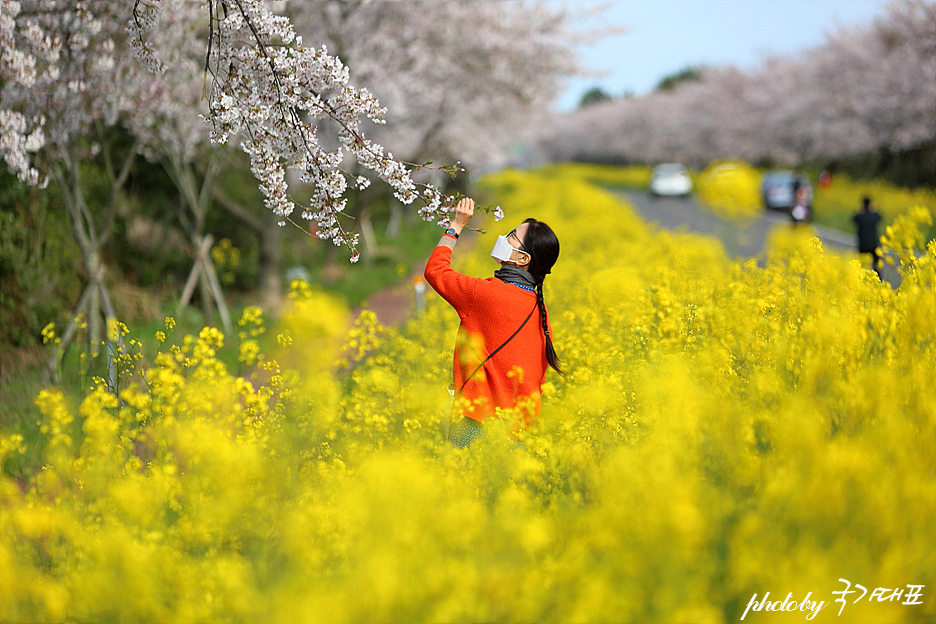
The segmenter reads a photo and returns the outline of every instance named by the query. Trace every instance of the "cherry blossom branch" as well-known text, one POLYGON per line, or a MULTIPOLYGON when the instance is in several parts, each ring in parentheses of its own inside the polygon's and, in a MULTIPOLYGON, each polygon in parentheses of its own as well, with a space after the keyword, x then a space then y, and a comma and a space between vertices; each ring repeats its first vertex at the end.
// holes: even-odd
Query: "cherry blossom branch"
MULTIPOLYGON (((301 37, 297 37, 288 18, 267 12, 261 0, 209 0, 210 23, 205 66, 212 79, 207 95, 209 102, 205 123, 211 127, 211 141, 223 143, 236 134, 242 136, 241 148, 249 155, 253 175, 257 178, 266 206, 278 217, 280 225, 294 221, 290 218, 298 204, 302 217, 318 222, 318 237, 349 248, 352 263, 358 261, 358 235, 350 233, 340 222, 347 204, 348 181, 361 190, 371 183, 365 176, 354 177, 340 165, 350 155, 364 170, 370 170, 393 189, 394 196, 405 205, 420 200, 419 215, 425 220, 447 225, 454 201, 434 185, 413 182, 411 171, 430 168, 456 173, 458 166, 431 167, 398 161, 380 145, 367 139, 359 127, 364 118, 382 125, 386 111, 368 90, 349 86, 349 69, 323 47, 316 50, 303 46, 301 37), (286 179, 287 170, 297 170, 301 181, 314 187, 309 204, 300 206, 291 196, 286 179), (328 151, 319 143, 317 124, 303 119, 328 121, 336 125, 339 148, 328 151)), ((159 12, 174 0, 134 0, 134 15, 128 27, 136 56, 154 73, 164 69, 145 37, 158 23, 159 12)), ((496 219, 503 215, 499 207, 491 209, 496 219)))
MULTIPOLYGON (((243 5, 235 0, 237 7, 249 28, 257 45, 260 55, 266 59, 270 67, 270 73, 276 86, 277 93, 282 94, 283 90, 282 77, 276 67, 275 61, 267 51, 267 45, 245 11, 243 5)), ((336 218, 334 223, 339 233, 332 239, 344 242, 349 248, 354 259, 359 256, 355 246, 356 238, 350 235, 336 218)), ((288 115, 288 123, 300 126, 302 122, 295 106, 279 106, 282 122, 287 122, 286 115, 288 115)), ((213 0, 209 0, 209 11, 212 16, 208 50, 205 64, 206 70, 211 73, 213 80, 218 80, 218 75, 211 70, 210 58, 214 33, 214 12, 212 8, 213 0)), ((324 110, 328 106, 328 110, 324 111, 334 119, 341 123, 334 110, 325 102, 321 101, 319 94, 315 94, 319 99, 324 110)), ((300 138, 303 143, 303 148, 308 152, 315 152, 306 140, 306 133, 300 133, 300 138)), ((312 165, 321 177, 326 173, 317 162, 313 160, 312 165)), ((308 234, 308 230, 295 223, 289 216, 285 215, 284 219, 308 234)), ((349 132, 353 131, 342 123, 343 127, 349 132)), ((218 37, 221 38, 221 30, 218 28, 218 37)), ((224 8, 225 14, 227 14, 226 6, 224 8)), ((280 94, 279 101, 283 102, 280 94)), ((251 130, 247 125, 248 132, 251 130)))

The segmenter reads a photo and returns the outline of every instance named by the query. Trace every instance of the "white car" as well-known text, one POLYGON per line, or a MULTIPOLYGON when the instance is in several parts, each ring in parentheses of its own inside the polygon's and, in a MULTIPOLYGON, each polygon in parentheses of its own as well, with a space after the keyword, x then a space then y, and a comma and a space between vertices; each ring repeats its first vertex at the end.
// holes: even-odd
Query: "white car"
POLYGON ((656 196, 685 196, 691 194, 693 187, 689 172, 683 165, 676 163, 666 163, 657 165, 652 172, 649 184, 650 194, 656 196))

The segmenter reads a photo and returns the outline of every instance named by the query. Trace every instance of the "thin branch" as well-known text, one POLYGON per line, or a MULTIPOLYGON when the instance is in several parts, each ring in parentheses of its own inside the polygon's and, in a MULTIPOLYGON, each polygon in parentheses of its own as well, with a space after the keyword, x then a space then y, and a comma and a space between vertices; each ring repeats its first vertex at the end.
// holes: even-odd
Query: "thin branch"
MULTIPOLYGON (((87 256, 90 252, 91 248, 91 242, 88 235, 82 226, 81 213, 72 189, 69 184, 61 167, 57 162, 50 167, 52 175, 56 182, 62 195, 63 201, 71 223, 74 236, 83 254, 87 256)), ((66 167, 68 167, 68 163, 66 158, 66 167)))
POLYGON ((70 144, 65 151, 67 155, 67 165, 69 169, 77 223, 86 234, 86 239, 89 244, 89 249, 93 246, 98 246, 97 234, 93 218, 88 209, 81 184, 80 162, 72 152, 74 145, 70 144))
POLYGON ((232 215, 254 230, 260 232, 263 228, 262 221, 258 218, 249 212, 240 204, 228 196, 222 189, 214 185, 211 189, 211 196, 221 206, 232 215))

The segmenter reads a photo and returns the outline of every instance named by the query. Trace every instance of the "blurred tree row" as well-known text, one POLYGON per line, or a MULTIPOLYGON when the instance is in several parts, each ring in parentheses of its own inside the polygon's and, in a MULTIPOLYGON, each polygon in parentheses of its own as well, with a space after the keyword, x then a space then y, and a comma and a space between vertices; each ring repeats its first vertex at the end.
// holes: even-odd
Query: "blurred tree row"
POLYGON ((936 2, 929 0, 896 0, 887 5, 885 15, 866 27, 844 28, 828 33, 824 43, 795 57, 768 58, 757 71, 744 72, 732 67, 687 68, 662 80, 655 91, 643 96, 609 100, 592 94, 588 105, 548 126, 551 132, 542 138, 543 151, 554 161, 574 160, 618 164, 675 161, 699 167, 715 159, 739 158, 762 166, 805 166, 846 171, 856 177, 884 176, 893 183, 905 186, 936 185, 936 2))

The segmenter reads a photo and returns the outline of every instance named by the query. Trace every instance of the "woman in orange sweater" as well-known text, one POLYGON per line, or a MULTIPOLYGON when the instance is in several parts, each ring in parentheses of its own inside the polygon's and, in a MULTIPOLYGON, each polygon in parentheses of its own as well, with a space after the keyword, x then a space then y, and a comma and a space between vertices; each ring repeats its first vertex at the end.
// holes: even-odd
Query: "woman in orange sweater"
POLYGON ((549 225, 529 218, 505 236, 499 236, 491 254, 502 266, 488 279, 473 278, 450 268, 451 255, 461 232, 469 223, 474 211, 474 201, 466 197, 457 203, 452 225, 441 238, 428 261, 425 272, 426 281, 458 312, 460 323, 455 347, 453 373, 456 398, 453 412, 461 416, 454 426, 453 444, 463 448, 482 435, 481 422, 495 415, 497 409, 517 409, 523 426, 528 425, 539 414, 541 388, 548 366, 562 373, 552 342, 543 292, 543 283, 560 253, 558 240, 549 225))

